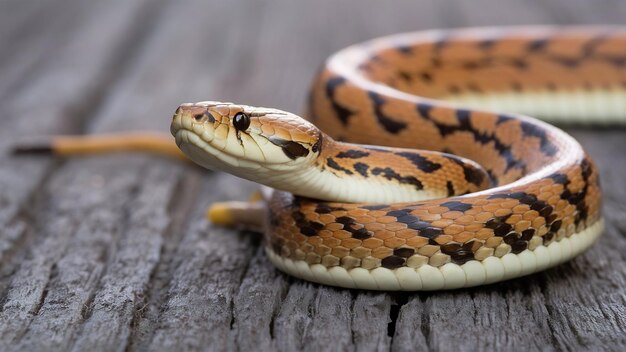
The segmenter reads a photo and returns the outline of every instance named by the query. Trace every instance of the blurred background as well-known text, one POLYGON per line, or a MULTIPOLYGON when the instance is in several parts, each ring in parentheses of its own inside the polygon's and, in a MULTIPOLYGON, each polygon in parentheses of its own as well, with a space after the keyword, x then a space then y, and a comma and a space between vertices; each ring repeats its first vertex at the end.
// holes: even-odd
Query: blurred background
POLYGON ((330 54, 350 44, 392 33, 436 28, 538 24, 626 24, 626 0, 424 0, 414 1, 344 0, 231 0, 215 1, 135 0, 85 1, 81 0, 23 1, 0 0, 0 261, 0 346, 4 350, 38 350, 236 349, 320 349, 332 341, 338 349, 409 349, 413 346, 436 349, 613 349, 624 337, 625 239, 620 233, 625 231, 626 190, 623 186, 626 133, 619 130, 569 129, 598 161, 607 193, 606 205, 610 227, 604 239, 583 257, 548 272, 494 287, 436 295, 398 295, 346 291, 317 286, 280 275, 266 260, 255 237, 210 226, 204 218, 204 209, 213 201, 245 198, 255 186, 229 176, 207 172, 172 160, 146 155, 115 155, 61 160, 41 156, 16 158, 8 153, 13 142, 26 137, 136 130, 168 131, 171 115, 181 102, 223 100, 301 112, 312 76, 330 54))
POLYGON ((89 2, 74 0, 49 1, 1 1, 0 41, 2 45, 0 93, 2 117, 19 125, 38 123, 28 127, 31 134, 53 132, 75 133, 89 130, 145 128, 167 130, 170 112, 181 102, 213 99, 276 107, 296 112, 301 109, 313 74, 330 54, 348 45, 382 35, 423 29, 475 26, 534 24, 609 23, 617 24, 626 22, 626 3, 620 0, 532 0, 514 1, 480 0, 476 1, 448 0, 395 1, 391 4, 378 1, 315 1, 299 2, 275 0, 247 1, 178 1, 152 0, 89 2), (6 117, 23 115, 26 110, 30 119, 7 119, 6 117))

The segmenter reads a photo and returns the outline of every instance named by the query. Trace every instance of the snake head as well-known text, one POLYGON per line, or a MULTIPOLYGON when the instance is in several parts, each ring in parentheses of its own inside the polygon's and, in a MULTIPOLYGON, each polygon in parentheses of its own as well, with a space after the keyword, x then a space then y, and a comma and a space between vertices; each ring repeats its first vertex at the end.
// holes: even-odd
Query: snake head
POLYGON ((206 168, 225 171, 244 178, 253 179, 258 182, 263 178, 263 173, 288 172, 298 170, 314 162, 320 152, 322 141, 322 134, 315 126, 298 116, 281 110, 210 101, 205 101, 191 104, 183 104, 176 110, 170 129, 180 149, 195 162, 206 168))

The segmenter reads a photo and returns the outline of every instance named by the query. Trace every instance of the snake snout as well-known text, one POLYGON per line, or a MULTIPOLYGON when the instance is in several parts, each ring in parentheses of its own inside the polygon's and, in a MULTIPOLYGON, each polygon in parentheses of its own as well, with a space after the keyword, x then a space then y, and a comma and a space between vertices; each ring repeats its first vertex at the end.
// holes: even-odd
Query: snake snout
POLYGON ((190 104, 183 104, 177 109, 176 114, 180 115, 184 118, 191 118, 196 122, 200 122, 208 120, 213 120, 214 122, 214 117, 210 114, 206 106, 202 106, 190 104))
POLYGON ((175 136, 177 131, 181 129, 188 129, 190 130, 197 129, 206 122, 212 123, 215 122, 215 118, 206 105, 188 103, 180 105, 174 113, 170 129, 171 133, 175 136))

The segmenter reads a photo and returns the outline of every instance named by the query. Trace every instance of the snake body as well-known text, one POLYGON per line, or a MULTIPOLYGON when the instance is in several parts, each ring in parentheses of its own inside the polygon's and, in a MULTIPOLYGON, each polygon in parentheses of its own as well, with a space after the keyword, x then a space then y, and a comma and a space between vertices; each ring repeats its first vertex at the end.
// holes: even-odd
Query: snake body
POLYGON ((174 115, 171 130, 184 153, 203 166, 220 169, 276 188, 268 201, 265 241, 267 256, 282 271, 307 280, 335 286, 380 290, 439 290, 482 285, 533 273, 564 262, 590 247, 603 230, 599 176, 592 159, 572 137, 557 128, 528 116, 477 109, 471 106, 536 114, 562 121, 626 121, 626 30, 612 27, 568 28, 535 27, 531 28, 436 31, 390 36, 350 47, 332 56, 314 81, 307 109, 308 121, 279 110, 213 102, 183 104, 174 115))

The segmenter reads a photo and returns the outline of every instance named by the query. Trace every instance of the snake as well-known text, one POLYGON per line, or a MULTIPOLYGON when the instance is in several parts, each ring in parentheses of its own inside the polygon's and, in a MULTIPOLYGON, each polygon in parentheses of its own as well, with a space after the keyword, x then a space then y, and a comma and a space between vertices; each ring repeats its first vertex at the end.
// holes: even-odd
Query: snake
POLYGON ((588 153, 566 132, 544 121, 583 124, 624 124, 626 120, 626 30, 621 27, 526 27, 435 30, 393 35, 350 46, 330 56, 313 80, 303 116, 276 109, 213 101, 182 104, 174 114, 170 129, 178 147, 190 159, 203 167, 224 171, 268 186, 263 211, 264 249, 270 261, 283 272, 308 281, 346 288, 393 291, 447 290, 490 284, 538 272, 565 262, 592 246, 604 229, 599 171, 588 153))

